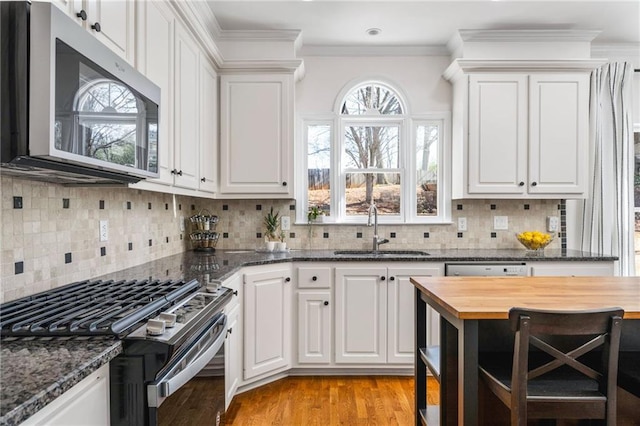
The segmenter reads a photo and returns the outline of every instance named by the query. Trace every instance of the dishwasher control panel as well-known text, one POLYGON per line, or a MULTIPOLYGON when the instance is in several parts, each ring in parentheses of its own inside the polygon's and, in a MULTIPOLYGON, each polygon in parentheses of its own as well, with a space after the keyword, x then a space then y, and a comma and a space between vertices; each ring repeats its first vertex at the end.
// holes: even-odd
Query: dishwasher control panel
POLYGON ((528 269, 526 263, 482 263, 474 262, 472 263, 451 263, 445 264, 445 276, 528 276, 528 269))

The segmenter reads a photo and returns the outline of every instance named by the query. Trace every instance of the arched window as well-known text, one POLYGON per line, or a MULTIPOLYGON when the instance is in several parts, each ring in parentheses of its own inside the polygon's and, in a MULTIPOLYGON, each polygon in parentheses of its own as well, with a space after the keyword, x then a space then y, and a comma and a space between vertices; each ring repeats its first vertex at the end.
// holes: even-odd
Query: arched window
POLYGON ((75 110, 78 116, 78 141, 81 145, 79 152, 86 156, 119 164, 131 166, 136 166, 136 151, 137 141, 141 137, 140 133, 143 128, 142 123, 145 119, 144 104, 128 87, 118 82, 107 79, 95 79, 79 89, 74 100, 75 110))
POLYGON ((376 205, 381 223, 396 223, 443 222, 447 220, 448 209, 438 188, 442 174, 441 162, 444 131, 444 116, 411 116, 401 93, 391 84, 377 80, 365 80, 348 86, 338 95, 333 118, 304 120, 307 171, 305 193, 300 194, 307 209, 319 208, 329 218, 324 221, 339 223, 365 223, 372 203, 376 205))

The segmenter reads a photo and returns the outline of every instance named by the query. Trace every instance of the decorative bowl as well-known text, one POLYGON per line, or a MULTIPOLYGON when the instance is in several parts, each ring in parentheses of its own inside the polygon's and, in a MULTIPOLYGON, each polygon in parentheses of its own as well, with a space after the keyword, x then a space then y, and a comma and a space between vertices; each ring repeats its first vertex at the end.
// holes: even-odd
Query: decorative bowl
POLYGON ((521 233, 516 233, 515 235, 518 241, 529 251, 533 253, 541 253, 547 245, 548 246, 553 240, 553 234, 544 233, 537 231, 526 231, 521 233))

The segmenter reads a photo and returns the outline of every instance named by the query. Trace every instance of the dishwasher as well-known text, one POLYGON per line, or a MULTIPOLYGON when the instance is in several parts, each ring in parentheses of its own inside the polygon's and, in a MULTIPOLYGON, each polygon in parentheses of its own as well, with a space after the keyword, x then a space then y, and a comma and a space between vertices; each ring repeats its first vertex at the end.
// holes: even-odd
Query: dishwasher
POLYGON ((471 262, 467 263, 445 263, 445 276, 527 276, 528 272, 526 263, 520 262, 480 263, 482 262, 471 262))

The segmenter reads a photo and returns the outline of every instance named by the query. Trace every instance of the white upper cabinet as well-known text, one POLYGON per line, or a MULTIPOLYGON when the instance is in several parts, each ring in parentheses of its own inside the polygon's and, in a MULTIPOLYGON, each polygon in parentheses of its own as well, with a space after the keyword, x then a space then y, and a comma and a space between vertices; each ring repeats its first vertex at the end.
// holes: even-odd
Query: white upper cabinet
POLYGON ((294 83, 292 74, 261 74, 231 74, 221 76, 220 130, 220 192, 223 197, 237 195, 245 197, 255 194, 267 198, 293 198, 293 152, 292 148, 293 130, 293 101, 294 83))
POLYGON ((453 63, 444 74, 453 84, 452 195, 454 199, 469 198, 585 198, 588 161, 589 127, 588 107, 589 99, 589 63, 565 70, 559 65, 539 64, 532 60, 523 64, 511 62, 503 64, 498 61, 461 61, 453 63))
POLYGON ((218 127, 217 128, 218 118, 218 103, 217 74, 214 67, 211 63, 205 56, 201 54, 200 63, 201 63, 200 76, 200 126, 199 185, 198 187, 200 191, 216 192, 217 188, 217 181, 216 177, 217 169, 218 127))
POLYGON ((135 0, 78 0, 72 1, 66 0, 56 0, 55 3, 60 7, 69 11, 72 17, 78 20, 81 25, 89 31, 104 44, 133 65, 135 58, 135 0))
POLYGON ((175 78, 174 147, 174 185, 191 189, 198 188, 199 146, 199 67, 199 48, 192 36, 180 23, 176 23, 175 40, 175 78))
POLYGON ((158 86, 161 90, 161 107, 159 111, 159 145, 158 160, 159 177, 154 182, 166 184, 173 184, 173 139, 173 88, 174 16, 166 2, 136 2, 136 12, 138 37, 137 44, 136 67, 158 86))

